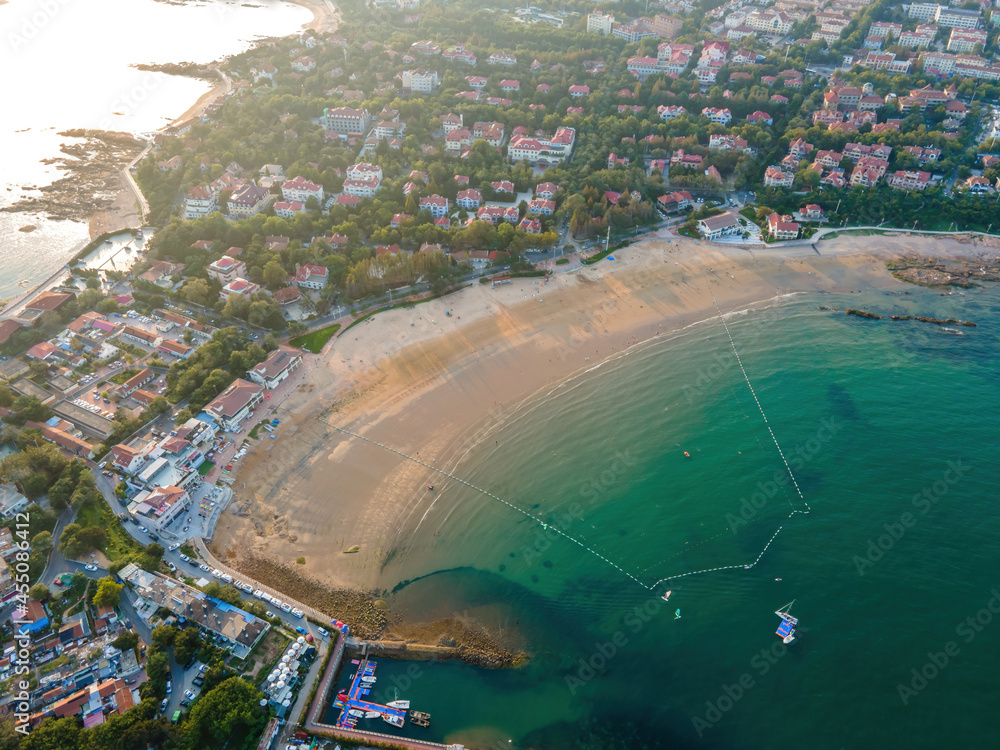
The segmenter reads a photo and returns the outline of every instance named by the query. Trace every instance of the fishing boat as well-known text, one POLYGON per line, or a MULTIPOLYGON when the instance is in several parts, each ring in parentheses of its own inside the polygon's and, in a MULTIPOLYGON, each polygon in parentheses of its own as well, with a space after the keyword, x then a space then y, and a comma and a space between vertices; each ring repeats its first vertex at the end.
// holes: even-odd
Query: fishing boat
POLYGON ((413 711, 411 714, 410 719, 411 723, 421 727, 429 727, 430 719, 430 714, 425 712, 413 711))
POLYGON ((393 726, 400 728, 405 725, 404 718, 400 716, 385 714, 383 716, 383 720, 393 726))
POLYGON ((409 709, 410 705, 410 700, 394 700, 387 703, 386 705, 393 708, 405 709, 409 709))
POLYGON ((775 633, 782 638, 784 644, 789 644, 795 640, 794 634, 796 625, 798 624, 798 619, 789 614, 790 607, 794 604, 794 600, 775 611, 775 614, 779 616, 782 621, 775 633))

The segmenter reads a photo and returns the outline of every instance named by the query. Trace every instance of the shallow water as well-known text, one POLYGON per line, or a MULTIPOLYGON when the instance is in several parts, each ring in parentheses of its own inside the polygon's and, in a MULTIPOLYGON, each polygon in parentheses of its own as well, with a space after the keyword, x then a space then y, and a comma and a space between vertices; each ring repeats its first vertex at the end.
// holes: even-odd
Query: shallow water
POLYGON ((397 550, 383 580, 396 608, 412 619, 434 619, 455 610, 522 633, 534 658, 517 673, 484 671, 453 664, 427 664, 408 694, 418 711, 434 705, 433 737, 479 742, 533 743, 563 720, 563 736, 587 721, 613 728, 628 720, 642 736, 681 746, 764 748, 787 742, 812 747, 940 747, 978 743, 991 731, 989 656, 1000 642, 1000 627, 962 625, 986 606, 998 585, 994 539, 1000 528, 995 493, 1000 403, 996 387, 998 340, 995 324, 1000 292, 980 289, 950 296, 911 287, 909 296, 875 291, 850 296, 799 296, 728 318, 729 327, 768 422, 766 426, 718 321, 711 321, 613 360, 530 404, 459 464, 456 474, 529 512, 538 522, 452 480, 441 479, 436 503, 418 534, 397 550), (979 327, 946 329, 918 322, 867 321, 816 309, 819 305, 973 320, 979 327), (801 625, 799 639, 787 649, 775 635, 775 609, 793 600, 801 625), (930 658, 948 647, 956 655, 918 692, 899 691, 930 658), (728 564, 736 569, 677 578, 653 587, 658 580, 728 564), (803 496, 789 481, 768 425, 787 459, 803 496), (781 532, 754 568, 751 564, 779 528, 781 532), (674 591, 668 605, 657 598, 666 587, 674 591))

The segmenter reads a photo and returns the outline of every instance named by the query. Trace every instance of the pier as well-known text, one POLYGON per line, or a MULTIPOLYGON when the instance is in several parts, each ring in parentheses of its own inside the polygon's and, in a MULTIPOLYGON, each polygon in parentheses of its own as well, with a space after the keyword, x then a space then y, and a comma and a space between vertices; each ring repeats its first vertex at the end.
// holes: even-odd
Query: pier
POLYGON ((401 722, 405 719, 406 710, 374 703, 363 698, 374 685, 374 681, 366 682, 363 678, 368 677, 374 678, 376 663, 365 659, 358 662, 358 668, 345 698, 338 697, 334 705, 343 705, 343 710, 335 726, 353 728, 356 724, 357 715, 352 715, 349 711, 375 712, 380 714, 384 717, 392 717, 401 722))

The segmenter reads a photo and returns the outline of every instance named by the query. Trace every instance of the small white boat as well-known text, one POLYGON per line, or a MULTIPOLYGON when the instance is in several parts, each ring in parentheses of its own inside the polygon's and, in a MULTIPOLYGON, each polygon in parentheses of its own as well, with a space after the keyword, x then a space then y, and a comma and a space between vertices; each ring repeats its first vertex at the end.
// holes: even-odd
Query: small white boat
POLYGON ((405 723, 403 717, 392 715, 383 715, 383 720, 388 723, 394 726, 401 728, 405 726, 405 723))
POLYGON ((376 711, 365 711, 364 717, 368 719, 377 718, 383 715, 376 711))
POLYGON ((387 703, 388 706, 393 708, 406 709, 410 709, 410 700, 395 700, 387 703))
POLYGON ((368 684, 371 684, 375 682, 377 678, 373 676, 366 676, 368 675, 361 677, 361 681, 368 684))
POLYGON ((358 709, 353 709, 353 708, 348 710, 348 715, 356 717, 364 717, 364 712, 358 709))

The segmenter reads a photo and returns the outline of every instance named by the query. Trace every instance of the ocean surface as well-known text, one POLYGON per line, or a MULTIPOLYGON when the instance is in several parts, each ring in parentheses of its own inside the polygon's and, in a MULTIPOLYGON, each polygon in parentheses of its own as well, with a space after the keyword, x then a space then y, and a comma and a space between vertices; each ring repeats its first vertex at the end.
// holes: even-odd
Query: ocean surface
MULTIPOLYGON (((210 88, 209 84, 195 79, 141 71, 129 66, 141 63, 208 62, 243 51, 257 38, 293 34, 312 17, 306 8, 274 0, 166 3, 152 0, 14 0, 0 6, 0 63, 4 72, 4 105, 0 110, 0 151, 4 158, 0 179, 0 210, 63 176, 57 166, 42 161, 59 157, 61 145, 76 141, 57 134, 75 128, 151 133, 172 122, 210 88)), ((0 298, 8 298, 45 279, 67 261, 89 238, 86 222, 49 220, 38 214, 0 212, 0 248, 5 262, 0 270, 0 298), (28 234, 17 230, 30 224, 38 228, 28 234)))
POLYGON ((382 574, 393 608, 416 620, 463 614, 522 635, 533 658, 524 669, 487 671, 456 663, 417 663, 418 673, 406 673, 407 663, 380 660, 381 688, 432 714, 431 728, 406 733, 482 747, 886 748, 938 748, 989 745, 994 732, 995 654, 1000 644, 1000 510, 997 506, 1000 394, 997 389, 1000 289, 974 289, 947 295, 911 286, 906 294, 873 290, 851 295, 795 295, 725 319, 767 420, 766 425, 718 318, 636 348, 524 405, 461 462, 455 474, 518 507, 518 511, 448 478, 438 480, 438 499, 419 531, 395 551, 382 574), (974 321, 978 328, 864 319, 818 309, 819 305, 974 321), (788 648, 775 635, 778 608, 792 601, 801 630, 788 648), (770 431, 795 475, 793 484, 770 431))

